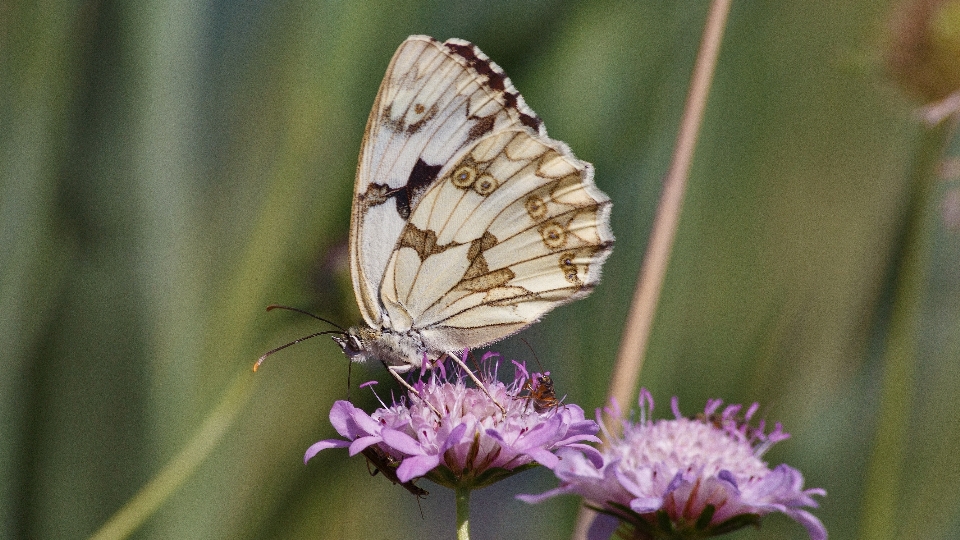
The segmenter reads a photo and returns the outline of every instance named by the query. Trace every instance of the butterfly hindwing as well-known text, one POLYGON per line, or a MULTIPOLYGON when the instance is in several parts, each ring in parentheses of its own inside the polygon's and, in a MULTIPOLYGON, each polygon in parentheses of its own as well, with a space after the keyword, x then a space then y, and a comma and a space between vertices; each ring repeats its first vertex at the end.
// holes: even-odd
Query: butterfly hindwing
POLYGON ((458 350, 495 341, 522 329, 556 306, 589 293, 598 280, 600 268, 614 241, 608 225, 609 201, 592 183, 592 166, 575 158, 563 144, 523 129, 510 129, 485 136, 451 162, 415 207, 388 265, 380 293, 395 330, 417 329, 432 350, 458 350))
POLYGON ((520 125, 537 134, 544 133, 539 119, 527 106, 500 69, 470 43, 455 39, 442 43, 426 36, 411 36, 398 49, 389 66, 369 118, 361 152, 355 188, 351 227, 351 260, 353 280, 359 306, 368 325, 375 328, 383 323, 379 289, 389 259, 417 202, 438 179, 442 168, 467 147, 487 134, 520 125))

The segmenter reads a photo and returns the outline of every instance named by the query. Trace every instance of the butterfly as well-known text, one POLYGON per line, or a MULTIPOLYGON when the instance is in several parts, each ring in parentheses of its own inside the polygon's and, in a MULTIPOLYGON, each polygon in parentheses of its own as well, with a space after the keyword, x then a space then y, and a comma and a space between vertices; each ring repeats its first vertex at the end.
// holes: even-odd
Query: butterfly
POLYGON ((543 122, 526 104, 502 70, 473 44, 456 38, 441 42, 427 36, 411 36, 400 45, 389 65, 370 114, 363 139, 354 190, 349 241, 353 288, 365 325, 351 328, 333 338, 352 361, 380 360, 403 385, 400 374, 446 356, 458 361, 462 351, 493 343, 523 329, 555 307, 588 294, 598 282, 602 265, 615 242, 609 223, 611 203, 593 182, 593 166, 576 158, 565 143, 548 138, 543 122))

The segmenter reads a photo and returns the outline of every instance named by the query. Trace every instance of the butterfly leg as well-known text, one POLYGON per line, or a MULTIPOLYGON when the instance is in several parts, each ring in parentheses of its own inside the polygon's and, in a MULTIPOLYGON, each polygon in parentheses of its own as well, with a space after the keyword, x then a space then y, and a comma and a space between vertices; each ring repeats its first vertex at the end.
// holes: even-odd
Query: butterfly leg
POLYGON ((407 389, 411 396, 415 396, 425 404, 440 418, 442 418, 442 413, 438 410, 430 403, 421 396, 419 391, 418 391, 405 380, 395 369, 395 368, 404 366, 387 366, 388 371, 401 385, 407 389))
POLYGON ((489 392, 486 387, 473 372, 463 361, 459 356, 449 353, 444 353, 463 369, 474 382, 480 390, 482 390, 501 411, 505 416, 506 412, 505 409, 489 392))

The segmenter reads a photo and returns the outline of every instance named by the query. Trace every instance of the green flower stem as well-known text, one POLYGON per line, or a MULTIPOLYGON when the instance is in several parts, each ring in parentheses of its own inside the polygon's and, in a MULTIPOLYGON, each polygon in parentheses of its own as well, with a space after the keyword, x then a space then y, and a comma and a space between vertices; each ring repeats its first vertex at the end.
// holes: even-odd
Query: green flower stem
POLYGON ((896 508, 907 444, 907 432, 917 360, 919 323, 926 284, 929 262, 930 238, 936 215, 932 197, 936 183, 936 170, 951 132, 952 122, 945 121, 924 131, 911 171, 910 204, 902 235, 901 251, 895 262, 895 277, 893 297, 882 361, 883 373, 877 427, 868 467, 861 520, 861 537, 875 539, 896 538, 898 513, 896 508))
POLYGON ((467 487, 457 486, 455 489, 457 529, 457 540, 469 540, 469 503, 471 488, 467 487))

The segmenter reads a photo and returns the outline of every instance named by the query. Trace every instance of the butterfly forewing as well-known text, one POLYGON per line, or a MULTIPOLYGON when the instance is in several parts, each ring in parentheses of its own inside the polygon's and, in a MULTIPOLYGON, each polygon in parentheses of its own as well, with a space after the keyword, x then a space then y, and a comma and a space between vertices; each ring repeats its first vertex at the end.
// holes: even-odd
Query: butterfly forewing
POLYGON ((411 36, 399 47, 387 71, 368 121, 358 168, 351 228, 351 260, 355 291, 362 314, 369 325, 375 327, 383 321, 378 291, 387 263, 413 207, 426 189, 435 182, 442 167, 469 144, 488 133, 517 125, 526 125, 537 132, 541 131, 539 119, 526 106, 501 71, 471 44, 457 39, 442 43, 426 36, 411 36))
POLYGON ((419 359, 398 359, 413 350, 431 353, 452 352, 488 344, 520 330, 560 304, 587 294, 599 280, 600 269, 614 241, 609 226, 610 201, 594 184, 591 164, 576 159, 564 143, 550 139, 536 115, 528 108, 501 70, 474 46, 458 39, 442 43, 425 36, 413 36, 401 45, 390 64, 369 118, 358 169, 351 229, 351 261, 356 295, 366 323, 374 330, 366 345, 395 357, 383 360, 390 365, 419 364, 419 359))

